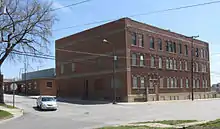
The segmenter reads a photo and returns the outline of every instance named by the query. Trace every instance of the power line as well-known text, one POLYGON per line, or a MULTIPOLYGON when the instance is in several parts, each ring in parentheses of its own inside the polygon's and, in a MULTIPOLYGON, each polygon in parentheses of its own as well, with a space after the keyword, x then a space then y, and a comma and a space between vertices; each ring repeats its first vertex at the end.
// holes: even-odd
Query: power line
MULTIPOLYGON (((197 4, 190 5, 177 7, 173 8, 171 8, 160 10, 153 11, 145 13, 136 14, 127 16, 128 17, 134 17, 146 15, 161 13, 171 11, 183 9, 190 8, 194 7, 203 6, 207 5, 220 3, 220 1, 213 1, 209 2, 197 4)), ((120 18, 113 18, 111 19, 104 20, 98 21, 96 21, 88 23, 81 24, 67 27, 53 30, 54 31, 59 31, 67 29, 71 29, 72 28, 84 26, 96 24, 106 22, 112 21, 120 18)))
POLYGON ((66 8, 73 6, 74 6, 85 3, 93 1, 91 0, 85 0, 83 1, 82 1, 68 5, 58 8, 52 9, 49 11, 56 11, 61 9, 66 8))

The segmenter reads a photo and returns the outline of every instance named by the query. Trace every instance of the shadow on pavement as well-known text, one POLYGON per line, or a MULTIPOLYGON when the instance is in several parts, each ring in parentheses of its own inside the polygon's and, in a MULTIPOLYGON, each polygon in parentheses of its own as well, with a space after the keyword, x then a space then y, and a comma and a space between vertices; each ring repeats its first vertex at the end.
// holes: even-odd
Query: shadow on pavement
POLYGON ((74 99, 70 99, 56 98, 57 100, 57 102, 69 103, 73 104, 86 105, 95 105, 108 104, 112 102, 108 101, 100 101, 88 100, 74 99))

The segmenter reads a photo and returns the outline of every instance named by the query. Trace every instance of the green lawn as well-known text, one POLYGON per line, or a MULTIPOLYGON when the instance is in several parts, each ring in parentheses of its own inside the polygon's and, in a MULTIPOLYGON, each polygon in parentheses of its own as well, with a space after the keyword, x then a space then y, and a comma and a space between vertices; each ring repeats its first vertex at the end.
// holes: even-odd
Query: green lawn
POLYGON ((13 115, 11 113, 1 110, 0 111, 0 121, 2 119, 6 119, 12 117, 13 115))
MULTIPOLYGON (((152 128, 154 127, 140 126, 136 127, 138 126, 119 126, 117 127, 108 127, 98 128, 101 129, 164 129, 162 128, 154 128, 156 127, 152 128)), ((170 129, 168 128, 163 128, 166 129, 170 129)))
POLYGON ((137 123, 137 124, 141 123, 139 124, 148 123, 159 123, 163 124, 174 125, 186 123, 197 122, 197 120, 165 120, 161 121, 155 121, 141 122, 137 123))
MULTIPOLYGON (((13 106, 4 104, 0 104, 0 106, 2 106, 8 108, 13 109, 13 106)), ((15 106, 15 108, 16 108, 16 107, 15 106)))
POLYGON ((203 124, 192 126, 191 126, 186 129, 220 129, 220 119, 216 119, 218 120, 213 121, 203 124))

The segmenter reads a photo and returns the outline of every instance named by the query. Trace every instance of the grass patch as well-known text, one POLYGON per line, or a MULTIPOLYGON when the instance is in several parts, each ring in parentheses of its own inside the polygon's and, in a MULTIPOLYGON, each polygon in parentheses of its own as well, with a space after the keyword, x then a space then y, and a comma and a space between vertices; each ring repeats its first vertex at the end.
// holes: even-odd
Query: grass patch
MULTIPOLYGON (((148 126, 118 126, 118 127, 103 127, 103 128, 99 128, 99 129, 169 129, 169 128, 155 128, 155 127, 148 127, 148 126)), ((170 129, 171 129, 171 128, 170 129)))
POLYGON ((6 111, 0 110, 0 120, 10 118, 13 116, 12 114, 6 111))
POLYGON ((191 126, 186 128, 187 129, 220 129, 220 119, 216 119, 218 120, 213 121, 203 124, 191 126))
POLYGON ((197 122, 197 120, 166 120, 162 121, 155 121, 141 122, 135 124, 139 124, 150 123, 157 123, 170 125, 174 125, 186 123, 197 122))
POLYGON ((12 109, 15 108, 17 107, 10 106, 12 105, 0 104, 0 106, 1 106, 12 109))

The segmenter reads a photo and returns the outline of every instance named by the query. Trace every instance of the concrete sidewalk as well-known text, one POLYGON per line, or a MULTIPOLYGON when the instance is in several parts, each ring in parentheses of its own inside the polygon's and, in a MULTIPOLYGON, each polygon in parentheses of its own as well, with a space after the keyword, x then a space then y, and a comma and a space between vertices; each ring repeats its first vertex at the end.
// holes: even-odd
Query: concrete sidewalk
POLYGON ((13 109, 11 108, 7 108, 3 106, 0 106, 0 110, 6 111, 12 114, 13 116, 13 117, 8 119, 2 120, 1 119, 0 124, 4 122, 6 122, 17 118, 22 116, 23 115, 23 111, 24 110, 15 108, 13 109))

